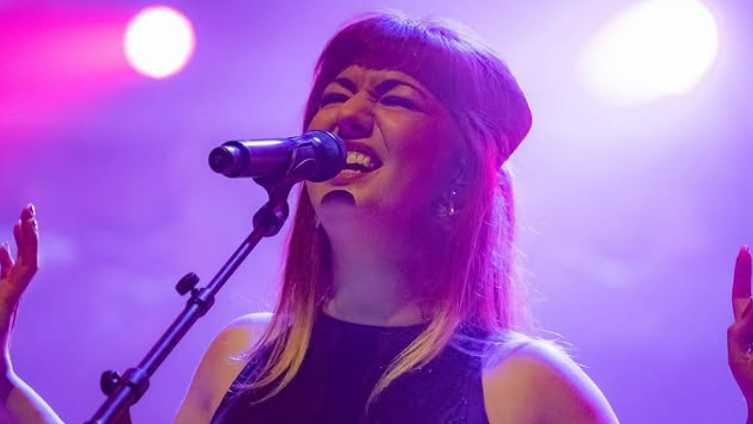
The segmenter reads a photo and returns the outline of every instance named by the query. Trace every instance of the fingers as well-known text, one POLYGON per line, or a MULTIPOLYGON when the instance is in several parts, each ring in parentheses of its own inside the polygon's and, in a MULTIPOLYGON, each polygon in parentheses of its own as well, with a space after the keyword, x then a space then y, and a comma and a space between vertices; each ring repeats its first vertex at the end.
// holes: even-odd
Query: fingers
POLYGON ((18 223, 14 225, 13 232, 17 247, 15 262, 11 254, 10 247, 7 243, 0 248, 0 273, 4 282, 0 287, 0 298, 2 302, 0 308, 5 309, 0 315, 0 330, 7 327, 7 321, 12 314, 7 311, 14 310, 20 297, 32 279, 38 268, 38 230, 34 207, 31 203, 21 211, 21 218, 18 223))
POLYGON ((17 249, 17 255, 20 255, 22 246, 25 246, 25 242, 23 232, 22 225, 22 221, 20 220, 13 226, 13 235, 16 243, 17 249))
MULTIPOLYGON (((39 238, 38 227, 33 204, 29 204, 22 212, 22 233, 25 243, 22 254, 23 254, 25 264, 32 268, 36 269, 38 261, 38 242, 39 238)), ((19 251, 21 248, 19 245, 19 251)))
POLYGON ((734 274, 732 293, 733 312, 736 320, 742 316, 743 310, 751 298, 751 289, 753 269, 751 254, 749 246, 743 246, 740 251, 737 257, 734 274))
POLYGON ((751 278, 753 271, 751 253, 748 246, 743 246, 738 254, 735 267, 732 292, 733 311, 735 320, 728 330, 728 344, 729 362, 733 372, 749 366, 751 345, 753 344, 753 300, 751 296, 751 278))
POLYGON ((749 351, 753 342, 753 301, 749 300, 746 306, 739 317, 728 329, 728 349, 730 364, 740 360, 747 361, 749 351))
POLYGON ((17 246, 17 257, 16 262, 21 265, 32 269, 36 269, 38 262, 38 225, 36 220, 35 207, 30 203, 27 207, 22 210, 20 220, 13 226, 13 233, 17 246))
POLYGON ((0 245, 0 280, 5 279, 8 274, 13 266, 14 262, 10 251, 10 247, 7 243, 3 243, 5 244, 0 245))
POLYGON ((30 203, 22 210, 21 215, 21 220, 24 221, 29 219, 35 216, 35 210, 34 205, 30 203))
POLYGON ((741 316, 729 327, 728 334, 728 343, 731 356, 732 355, 742 352, 747 352, 751 338, 753 335, 753 330, 748 323, 750 315, 750 309, 753 304, 750 300, 745 309, 741 312, 741 316))
POLYGON ((32 275, 36 272, 38 265, 38 246, 39 236, 34 205, 30 204, 22 210, 19 222, 14 225, 13 230, 13 234, 17 247, 16 259, 14 260, 11 255, 10 246, 6 243, 0 247, 0 278, 6 278, 14 267, 24 274, 32 275))

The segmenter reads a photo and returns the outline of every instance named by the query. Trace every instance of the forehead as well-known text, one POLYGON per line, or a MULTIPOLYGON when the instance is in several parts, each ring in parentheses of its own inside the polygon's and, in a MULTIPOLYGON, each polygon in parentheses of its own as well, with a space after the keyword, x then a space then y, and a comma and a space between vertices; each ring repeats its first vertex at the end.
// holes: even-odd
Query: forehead
POLYGON ((351 65, 339 73, 335 79, 345 78, 353 82, 358 86, 373 86, 384 80, 395 80, 403 82, 421 91, 425 94, 430 94, 429 90, 421 83, 411 76, 398 70, 386 69, 379 70, 367 68, 360 65, 351 65))

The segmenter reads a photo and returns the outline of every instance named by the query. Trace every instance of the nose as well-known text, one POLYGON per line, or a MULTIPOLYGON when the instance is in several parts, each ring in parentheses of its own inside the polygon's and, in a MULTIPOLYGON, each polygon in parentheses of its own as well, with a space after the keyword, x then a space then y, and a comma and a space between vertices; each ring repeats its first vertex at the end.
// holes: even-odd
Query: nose
POLYGON ((348 139, 366 138, 370 136, 373 130, 374 124, 373 104, 369 99, 362 95, 354 95, 341 105, 338 113, 337 122, 337 129, 336 133, 341 137, 348 139))

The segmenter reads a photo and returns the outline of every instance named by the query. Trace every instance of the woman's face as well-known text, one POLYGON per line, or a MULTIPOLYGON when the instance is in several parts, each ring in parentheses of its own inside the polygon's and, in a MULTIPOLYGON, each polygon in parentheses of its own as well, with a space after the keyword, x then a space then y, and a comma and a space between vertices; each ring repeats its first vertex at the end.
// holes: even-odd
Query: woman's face
POLYGON ((348 151, 348 166, 333 179, 319 183, 307 182, 306 187, 317 214, 326 228, 352 217, 361 220, 372 218, 389 225, 414 224, 416 219, 425 219, 436 212, 436 202, 447 188, 459 161, 461 141, 458 129, 448 110, 418 81, 404 73, 392 70, 373 70, 354 65, 344 70, 325 89, 320 101, 320 108, 309 125, 309 130, 328 130, 344 140, 348 151))

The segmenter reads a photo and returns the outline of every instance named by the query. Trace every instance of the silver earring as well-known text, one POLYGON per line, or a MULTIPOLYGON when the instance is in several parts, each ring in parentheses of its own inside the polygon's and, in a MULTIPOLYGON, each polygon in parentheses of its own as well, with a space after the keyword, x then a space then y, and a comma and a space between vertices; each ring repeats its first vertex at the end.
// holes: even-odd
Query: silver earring
POLYGON ((461 201, 460 196, 467 184, 467 179, 466 175, 467 171, 467 161, 461 161, 459 172, 452 180, 449 187, 439 202, 439 216, 444 219, 450 219, 457 214, 461 206, 461 201))
POLYGON ((450 188, 441 199, 439 203, 439 217, 447 219, 451 218, 458 212, 458 199, 459 189, 454 184, 450 188))

